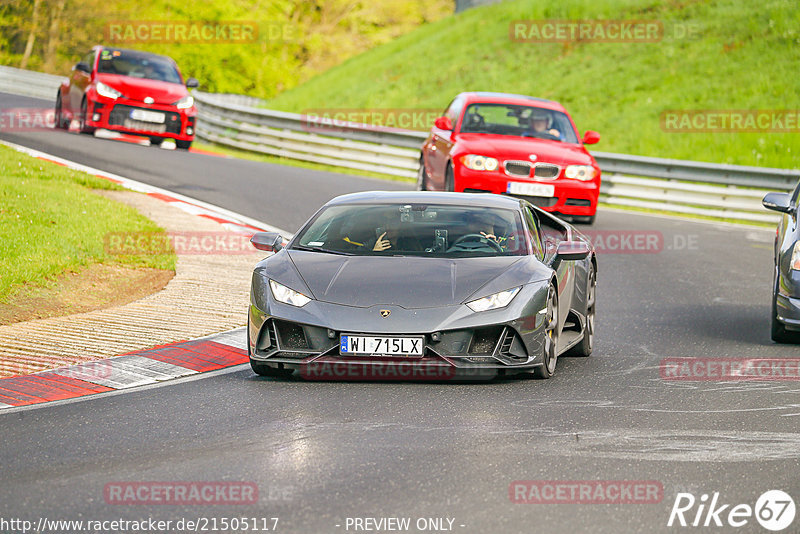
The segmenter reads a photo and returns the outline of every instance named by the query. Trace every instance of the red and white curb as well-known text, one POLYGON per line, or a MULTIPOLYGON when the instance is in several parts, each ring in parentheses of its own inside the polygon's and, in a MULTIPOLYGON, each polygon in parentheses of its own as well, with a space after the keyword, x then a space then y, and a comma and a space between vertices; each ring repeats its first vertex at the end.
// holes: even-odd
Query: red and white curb
MULTIPOLYGON (((107 359, 94 361, 28 375, 0 379, 0 410, 77 398, 124 389, 155 384, 160 382, 223 369, 248 362, 244 327, 198 339, 170 344, 133 352, 107 359)), ((233 232, 251 234, 256 231, 275 231, 288 238, 291 233, 251 218, 211 204, 23 146, 0 140, 0 144, 37 158, 112 181, 130 190, 141 192, 166 202, 188 213, 214 220, 233 232)))
POLYGON ((88 362, 23 376, 0 379, 0 410, 94 395, 119 390, 154 384, 165 381, 217 370, 248 363, 245 327, 190 341, 184 341, 133 352, 107 359, 88 362))

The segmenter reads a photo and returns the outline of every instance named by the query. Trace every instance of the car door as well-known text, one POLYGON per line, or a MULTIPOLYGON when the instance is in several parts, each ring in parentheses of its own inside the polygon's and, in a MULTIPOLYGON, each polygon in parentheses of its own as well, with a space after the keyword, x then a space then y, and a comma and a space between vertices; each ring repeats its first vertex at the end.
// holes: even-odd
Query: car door
MULTIPOLYGON (((88 86, 91 81, 91 75, 73 67, 73 69, 70 77, 69 100, 70 111, 75 114, 80 113, 81 102, 88 86)), ((79 61, 88 65, 90 69, 94 69, 94 62, 95 54, 93 50, 85 56, 79 61)))
POLYGON ((559 324, 563 325, 569 312, 575 292, 576 261, 570 260, 556 260, 556 251, 560 242, 567 240, 567 229, 544 212, 540 219, 535 209, 526 202, 524 208, 526 224, 530 228, 536 228, 537 232, 531 231, 531 241, 535 250, 538 244, 542 257, 542 261, 554 269, 558 283, 559 324), (538 242, 533 239, 534 235, 539 237, 538 242))

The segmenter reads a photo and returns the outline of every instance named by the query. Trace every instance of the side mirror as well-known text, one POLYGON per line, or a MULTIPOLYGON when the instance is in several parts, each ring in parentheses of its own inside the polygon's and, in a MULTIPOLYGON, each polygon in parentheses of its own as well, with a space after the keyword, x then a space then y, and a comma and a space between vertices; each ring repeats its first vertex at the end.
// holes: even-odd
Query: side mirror
POLYGON ((792 213, 791 198, 789 193, 774 192, 766 194, 762 201, 763 206, 768 209, 784 213, 792 213))
POLYGON ((442 130, 453 130, 453 126, 451 121, 449 117, 443 116, 435 119, 434 124, 435 127, 442 130))
POLYGON ((600 139, 599 133, 595 131, 587 130, 583 137, 582 144, 596 144, 600 139))
POLYGON ((199 87, 199 81, 195 78, 192 77, 187 79, 185 85, 188 88, 195 88, 199 87))
POLYGON ((279 252, 283 247, 283 238, 279 233, 273 232, 257 232, 251 237, 250 241, 256 249, 257 249, 269 252, 279 252))
POLYGON ((74 70, 76 70, 89 74, 91 73, 91 69, 89 65, 83 62, 79 62, 74 66, 74 70))
POLYGON ((589 255, 590 251, 589 245, 582 241, 563 241, 559 243, 556 254, 559 259, 566 260, 580 260, 584 259, 589 255))

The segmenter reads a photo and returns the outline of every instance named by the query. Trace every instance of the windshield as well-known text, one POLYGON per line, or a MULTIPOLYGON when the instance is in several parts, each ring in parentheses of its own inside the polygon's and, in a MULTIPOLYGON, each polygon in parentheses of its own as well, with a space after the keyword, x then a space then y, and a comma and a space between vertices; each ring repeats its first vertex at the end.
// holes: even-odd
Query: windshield
POLYGON ((165 58, 153 55, 132 52, 121 50, 115 50, 103 49, 98 64, 98 72, 102 73, 123 75, 136 78, 148 79, 182 84, 180 75, 172 62, 165 58))
POLYGON ((485 103, 473 103, 466 108, 461 126, 461 133, 485 133, 502 135, 531 137, 554 140, 569 143, 577 143, 578 139, 570 121, 565 113, 537 107, 520 105, 485 103))
POLYGON ((371 205, 341 205, 326 208, 298 235, 291 249, 370 256, 388 256, 395 255, 445 257, 478 257, 520 255, 526 254, 526 244, 519 215, 514 210, 477 207, 418 204, 375 204, 371 205))

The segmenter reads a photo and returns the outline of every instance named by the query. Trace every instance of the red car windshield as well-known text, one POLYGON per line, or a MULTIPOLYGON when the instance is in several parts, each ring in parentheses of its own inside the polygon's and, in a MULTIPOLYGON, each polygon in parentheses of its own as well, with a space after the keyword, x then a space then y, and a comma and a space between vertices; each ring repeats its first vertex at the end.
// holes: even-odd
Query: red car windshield
POLYGON ((103 49, 101 54, 97 69, 99 73, 114 74, 126 76, 181 84, 182 80, 175 66, 167 59, 152 55, 121 50, 113 50, 103 49))
POLYGON ((566 114, 562 112, 530 106, 521 105, 490 103, 473 103, 466 108, 461 126, 461 133, 477 133, 529 137, 554 140, 567 143, 577 143, 578 139, 570 121, 566 114))

